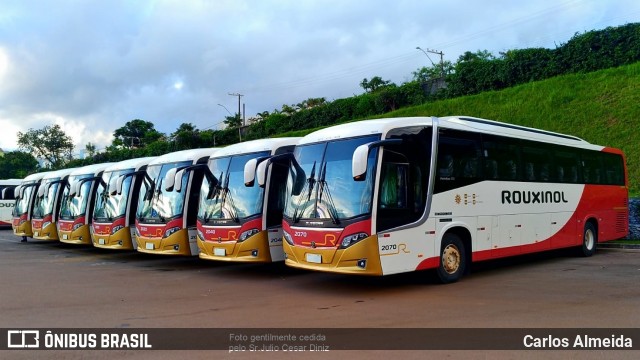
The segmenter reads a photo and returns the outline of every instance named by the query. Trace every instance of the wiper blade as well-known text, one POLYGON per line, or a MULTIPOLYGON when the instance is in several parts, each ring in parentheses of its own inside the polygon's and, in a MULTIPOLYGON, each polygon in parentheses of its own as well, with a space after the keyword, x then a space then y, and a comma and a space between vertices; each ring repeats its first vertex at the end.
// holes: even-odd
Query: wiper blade
POLYGON ((298 216, 300 212, 300 207, 302 203, 302 199, 304 198, 304 191, 308 189, 307 202, 311 200, 310 199, 313 187, 312 183, 315 184, 315 172, 316 162, 315 160, 311 172, 310 177, 306 179, 305 183, 301 191, 297 202, 295 206, 294 212, 292 218, 293 223, 298 223, 302 215, 298 216))
POLYGON ((327 163, 325 162, 323 167, 321 168, 320 177, 318 181, 318 196, 315 203, 315 213, 317 214, 318 203, 322 201, 323 194, 326 192, 328 211, 328 213, 332 220, 333 224, 338 224, 339 222, 337 211, 326 180, 326 169, 327 163))

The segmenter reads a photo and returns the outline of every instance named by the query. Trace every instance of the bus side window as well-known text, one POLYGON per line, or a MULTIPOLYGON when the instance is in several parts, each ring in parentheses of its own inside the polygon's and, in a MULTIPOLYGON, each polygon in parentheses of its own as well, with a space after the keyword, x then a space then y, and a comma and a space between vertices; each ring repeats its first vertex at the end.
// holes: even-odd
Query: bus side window
POLYGON ((497 180, 498 178, 498 168, 497 161, 492 159, 486 159, 485 162, 485 175, 486 179, 491 180, 497 180))

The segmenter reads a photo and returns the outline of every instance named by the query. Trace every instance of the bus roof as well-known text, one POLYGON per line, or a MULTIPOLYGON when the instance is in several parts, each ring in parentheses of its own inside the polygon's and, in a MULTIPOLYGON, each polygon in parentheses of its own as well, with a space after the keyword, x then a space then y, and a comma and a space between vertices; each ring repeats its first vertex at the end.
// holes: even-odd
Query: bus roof
POLYGON ((119 171, 129 169, 134 169, 134 172, 138 170, 142 167, 149 164, 153 160, 157 157, 144 157, 142 158, 137 158, 125 160, 115 163, 105 169, 104 172, 108 172, 119 171))
POLYGON ((264 151, 270 151, 272 155, 280 148, 286 146, 296 145, 301 138, 299 137, 284 137, 282 138, 271 138, 248 141, 227 146, 216 150, 211 156, 213 158, 241 154, 245 154, 264 151))
POLYGON ((397 128, 416 126, 432 126, 436 118, 440 127, 499 135, 523 139, 596 149, 601 149, 602 147, 594 145, 574 136, 500 122, 466 116, 450 116, 441 118, 429 117, 409 117, 366 120, 338 125, 319 130, 309 134, 300 140, 299 145, 375 134, 385 135, 390 131, 397 128))
POLYGON ((149 166, 163 164, 185 161, 191 161, 193 164, 204 158, 209 158, 218 148, 200 148, 198 149, 192 149, 179 151, 170 153, 160 156, 153 160, 148 164, 149 166))
POLYGON ((114 164, 115 163, 101 163, 99 164, 94 164, 76 168, 69 174, 70 176, 85 175, 96 175, 96 176, 106 168, 114 164))
POLYGON ((22 179, 4 179, 0 180, 0 185, 19 185, 22 181, 22 179))
POLYGON ((69 175, 72 171, 76 170, 76 168, 71 168, 67 169, 64 169, 47 172, 42 178, 43 182, 45 180, 58 178, 62 178, 69 175))
POLYGON ((42 172, 36 173, 29 175, 22 180, 22 183, 33 182, 35 182, 41 180, 48 172, 42 172))

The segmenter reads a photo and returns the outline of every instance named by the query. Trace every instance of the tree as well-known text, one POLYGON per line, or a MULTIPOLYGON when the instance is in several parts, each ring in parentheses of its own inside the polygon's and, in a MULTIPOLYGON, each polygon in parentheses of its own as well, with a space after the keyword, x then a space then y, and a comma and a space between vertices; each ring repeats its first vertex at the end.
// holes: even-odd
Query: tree
POLYGON ((376 76, 369 80, 365 77, 360 84, 360 85, 366 92, 371 93, 372 93, 391 84, 391 80, 382 80, 382 78, 378 76, 376 76))
POLYGON ((123 146, 131 148, 136 148, 143 147, 147 144, 159 140, 163 135, 154 128, 154 124, 150 122, 138 119, 127 122, 123 127, 114 130, 114 139, 112 143, 115 146, 123 146))
POLYGON ((39 165, 37 160, 29 153, 18 151, 4 153, 4 156, 0 157, 0 178, 6 179, 9 178, 23 178, 37 171, 39 165))
POLYGON ((237 128, 241 126, 242 124, 242 120, 239 113, 237 113, 233 116, 225 116, 225 120, 223 122, 230 128, 237 128))
POLYGON ((26 133, 18 132, 18 147, 38 157, 45 159, 51 168, 56 169, 61 167, 65 164, 66 160, 71 158, 74 147, 71 137, 67 136, 61 129, 59 125, 46 126, 42 129, 35 130, 30 128, 26 133))
POLYGON ((171 134, 171 138, 177 143, 179 147, 184 148, 194 148, 198 147, 200 135, 200 131, 196 127, 196 126, 190 123, 182 123, 175 132, 171 134))
POLYGON ((93 143, 89 142, 85 145, 85 150, 88 157, 94 157, 94 156, 96 153, 96 147, 93 143))

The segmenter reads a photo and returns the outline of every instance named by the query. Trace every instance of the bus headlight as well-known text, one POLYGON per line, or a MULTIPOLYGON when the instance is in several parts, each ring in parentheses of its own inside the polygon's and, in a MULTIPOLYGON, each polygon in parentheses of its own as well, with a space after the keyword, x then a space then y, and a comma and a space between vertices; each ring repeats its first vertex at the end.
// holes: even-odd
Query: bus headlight
POLYGON ((201 230, 197 230, 197 233, 198 237, 204 241, 205 240, 203 232, 201 230))
POLYGON ((78 229, 84 225, 81 223, 76 223, 78 224, 74 224, 72 231, 74 231, 78 229))
POLYGON ((120 225, 116 225, 118 226, 114 226, 111 230, 111 235, 115 234, 118 231, 124 228, 124 226, 120 225))
POLYGON ((142 236, 137 226, 135 226, 135 233, 136 237, 142 237, 142 236))
POLYGON ((170 236, 181 229, 180 227, 174 227, 165 231, 164 236, 162 237, 166 238, 170 236))
POLYGON ((44 222, 42 225, 41 229, 43 229, 50 225, 52 223, 50 222, 44 222))
POLYGON ((260 230, 253 228, 255 229, 252 229, 242 232, 239 238, 238 242, 241 242, 245 240, 251 236, 258 233, 259 231, 260 230))
POLYGON ((346 236, 343 238, 341 243, 340 248, 346 248, 358 242, 363 239, 367 238, 369 235, 365 233, 358 233, 352 235, 346 236))
POLYGON ((283 236, 285 240, 289 245, 294 246, 294 244, 293 240, 291 236, 288 232, 284 231, 283 232, 283 236))

